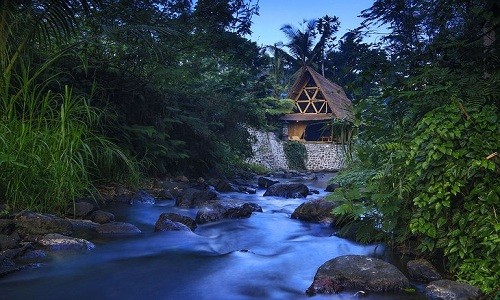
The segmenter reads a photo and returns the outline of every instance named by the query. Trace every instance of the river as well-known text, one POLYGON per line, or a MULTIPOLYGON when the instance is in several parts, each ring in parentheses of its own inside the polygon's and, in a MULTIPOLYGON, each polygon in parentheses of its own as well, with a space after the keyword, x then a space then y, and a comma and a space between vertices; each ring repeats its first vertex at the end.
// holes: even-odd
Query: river
MULTIPOLYGON (((324 190, 329 174, 321 175, 319 179, 304 181, 311 188, 318 189, 321 194, 309 196, 305 199, 286 199, 275 197, 261 197, 265 190, 259 190, 255 196, 238 193, 226 193, 218 195, 222 201, 258 203, 262 208, 263 213, 255 212, 250 218, 226 220, 200 225, 192 232, 181 231, 169 232, 153 232, 154 224, 162 212, 174 212, 194 218, 198 209, 182 209, 174 206, 173 201, 159 201, 154 205, 137 205, 115 204, 105 209, 114 213, 117 221, 129 222, 141 229, 143 233, 134 235, 91 239, 97 247, 83 254, 52 254, 42 266, 21 271, 0 279, 0 299, 309 299, 304 293, 311 283, 318 267, 326 261, 341 255, 354 254, 385 257, 384 247, 380 245, 363 245, 335 236, 335 228, 290 219, 291 214, 302 202, 326 196, 324 190)), ((311 299, 356 299, 352 291, 334 295, 317 295, 311 299)), ((404 299, 397 294, 370 294, 363 299, 379 300, 404 299)), ((416 294, 409 299, 425 299, 422 295, 416 294)))

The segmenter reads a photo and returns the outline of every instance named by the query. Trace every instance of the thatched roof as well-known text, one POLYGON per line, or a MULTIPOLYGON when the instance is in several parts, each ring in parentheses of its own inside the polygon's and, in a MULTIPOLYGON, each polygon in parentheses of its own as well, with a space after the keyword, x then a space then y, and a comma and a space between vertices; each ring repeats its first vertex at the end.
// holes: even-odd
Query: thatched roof
POLYGON ((350 120, 351 122, 353 119, 352 102, 347 97, 342 87, 330 81, 310 67, 309 66, 305 66, 300 69, 296 80, 290 90, 288 96, 291 99, 296 100, 299 96, 304 88, 312 77, 317 86, 321 91, 333 113, 334 114, 305 114, 299 113, 286 115, 281 119, 286 120, 311 120, 311 116, 318 115, 318 118, 326 117, 323 119, 333 118, 350 120))

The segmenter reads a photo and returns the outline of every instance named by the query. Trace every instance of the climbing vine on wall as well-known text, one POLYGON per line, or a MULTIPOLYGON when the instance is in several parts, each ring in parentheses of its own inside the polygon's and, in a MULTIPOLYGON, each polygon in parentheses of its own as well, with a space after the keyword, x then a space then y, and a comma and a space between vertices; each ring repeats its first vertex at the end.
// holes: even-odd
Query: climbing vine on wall
POLYGON ((307 152, 306 148, 302 143, 290 141, 283 144, 285 155, 287 159, 288 165, 290 169, 301 170, 306 169, 305 162, 307 158, 307 152))

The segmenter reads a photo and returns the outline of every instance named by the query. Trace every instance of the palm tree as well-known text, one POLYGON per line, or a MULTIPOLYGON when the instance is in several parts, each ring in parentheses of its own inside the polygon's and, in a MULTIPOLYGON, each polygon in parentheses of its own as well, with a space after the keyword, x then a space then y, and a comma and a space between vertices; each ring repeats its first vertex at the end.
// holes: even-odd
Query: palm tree
POLYGON ((31 46, 49 45, 56 41, 60 41, 71 36, 78 24, 76 16, 83 13, 89 13, 94 5, 98 4, 100 0, 81 0, 75 1, 53 0, 39 0, 18 2, 14 1, 2 0, 0 4, 0 60, 4 74, 9 74, 17 61, 23 53, 31 46))
POLYGON ((289 41, 285 45, 291 53, 287 58, 291 60, 294 64, 301 66, 315 66, 318 61, 322 63, 322 69, 324 74, 324 69, 323 62, 326 48, 335 40, 334 33, 338 31, 339 22, 337 17, 331 17, 327 16, 317 19, 313 19, 308 21, 304 20, 303 25, 306 27, 302 30, 289 24, 287 24, 281 27, 281 31, 285 34, 289 41))

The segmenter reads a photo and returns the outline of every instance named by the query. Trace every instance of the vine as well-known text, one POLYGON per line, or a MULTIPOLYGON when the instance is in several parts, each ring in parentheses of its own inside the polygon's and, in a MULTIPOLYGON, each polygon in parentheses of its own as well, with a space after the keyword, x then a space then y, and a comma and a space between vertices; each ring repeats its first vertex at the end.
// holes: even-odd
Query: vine
POLYGON ((286 158, 287 158, 288 165, 290 169, 301 170, 307 169, 306 168, 305 162, 307 158, 307 152, 306 147, 302 144, 298 142, 288 141, 283 146, 286 158))

